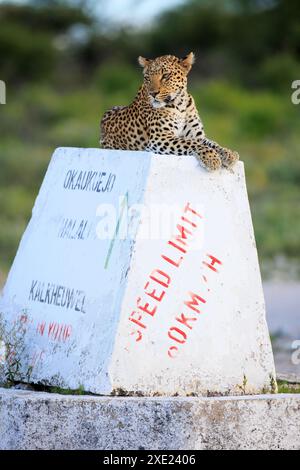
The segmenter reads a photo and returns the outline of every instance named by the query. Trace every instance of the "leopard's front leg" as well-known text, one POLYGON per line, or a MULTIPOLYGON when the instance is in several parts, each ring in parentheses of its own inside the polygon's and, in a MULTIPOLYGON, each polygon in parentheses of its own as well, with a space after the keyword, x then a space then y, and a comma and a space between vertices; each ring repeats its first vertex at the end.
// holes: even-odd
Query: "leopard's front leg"
POLYGON ((195 140, 176 137, 171 133, 156 132, 155 138, 151 138, 145 150, 153 151, 154 153, 163 154, 186 155, 194 155, 202 165, 206 167, 207 170, 214 171, 222 167, 222 161, 216 150, 212 149, 205 145, 200 144, 195 140))
POLYGON ((222 161, 222 166, 227 168, 231 168, 236 162, 239 158, 238 153, 222 147, 217 143, 206 138, 205 135, 203 125, 198 113, 193 97, 189 94, 189 100, 188 105, 186 109, 186 123, 183 129, 183 133, 182 137, 192 139, 198 141, 200 145, 204 145, 211 149, 215 150, 218 154, 222 161))

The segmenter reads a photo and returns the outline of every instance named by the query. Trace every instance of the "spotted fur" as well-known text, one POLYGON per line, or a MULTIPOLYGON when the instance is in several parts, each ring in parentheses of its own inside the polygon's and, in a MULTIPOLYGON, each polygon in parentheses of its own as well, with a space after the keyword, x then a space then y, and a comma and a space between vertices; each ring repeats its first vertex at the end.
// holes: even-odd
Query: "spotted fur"
POLYGON ((199 161, 204 166, 209 170, 216 170, 222 166, 229 168, 240 158, 237 153, 222 147, 216 143, 206 138, 201 120, 198 114, 193 97, 187 92, 187 76, 192 66, 195 56, 191 53, 183 59, 168 55, 151 60, 139 56, 139 63, 143 67, 144 81, 134 101, 128 106, 116 106, 105 113, 101 122, 101 143, 103 148, 113 149, 146 150, 161 154, 194 155, 199 161))

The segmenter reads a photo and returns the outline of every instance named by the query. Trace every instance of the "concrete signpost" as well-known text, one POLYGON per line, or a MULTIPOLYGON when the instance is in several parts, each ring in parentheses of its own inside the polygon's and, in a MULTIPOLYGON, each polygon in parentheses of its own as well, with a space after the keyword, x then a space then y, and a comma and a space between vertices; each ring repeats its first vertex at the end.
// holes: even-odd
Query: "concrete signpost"
POLYGON ((126 393, 149 395, 194 395, 261 393, 274 389, 275 370, 266 321, 263 294, 242 163, 238 163, 233 173, 225 170, 209 173, 200 167, 193 157, 162 156, 144 152, 114 151, 91 149, 59 148, 54 154, 35 204, 30 222, 24 234, 2 295, 0 311, 7 322, 22 321, 26 323, 26 357, 31 369, 30 381, 74 389, 82 386, 85 390, 101 394, 126 393))

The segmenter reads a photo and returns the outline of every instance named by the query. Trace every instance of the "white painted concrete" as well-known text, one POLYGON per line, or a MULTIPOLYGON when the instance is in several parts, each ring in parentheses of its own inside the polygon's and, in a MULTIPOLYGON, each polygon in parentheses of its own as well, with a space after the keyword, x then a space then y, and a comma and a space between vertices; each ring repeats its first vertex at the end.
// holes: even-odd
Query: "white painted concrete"
POLYGON ((273 395, 214 398, 177 397, 169 398, 140 398, 77 396, 65 396, 52 394, 0 389, 0 449, 11 450, 52 450, 56 449, 123 450, 139 449, 154 450, 219 450, 223 449, 300 450, 300 395, 273 395))
POLYGON ((4 291, 1 309, 7 319, 13 319, 25 309, 29 319, 27 337, 28 361, 33 364, 32 380, 72 388, 82 385, 87 390, 103 394, 115 391, 151 395, 222 394, 261 393, 272 388, 275 375, 273 359, 265 317, 264 301, 242 163, 236 166, 233 174, 225 170, 210 174, 200 167, 193 157, 161 156, 143 152, 108 151, 93 149, 58 149, 54 155, 35 205, 32 219, 23 238, 4 291), (77 302, 68 309, 66 297, 72 290, 77 302), (109 207, 98 204, 108 204, 117 209, 117 217, 105 214, 109 207), (103 188, 107 183, 107 191, 97 191, 96 180, 103 188), (108 226, 109 238, 99 239, 108 226), (97 172, 89 186, 85 178, 97 172), (52 293, 63 286, 54 298, 52 293))
POLYGON ((33 210, 32 218, 21 241, 20 246, 6 283, 0 311, 12 321, 26 313, 29 317, 27 336, 28 354, 27 365, 33 364, 32 379, 74 389, 82 385, 87 389, 109 394, 111 387, 106 374, 116 331, 132 246, 132 239, 117 239, 111 245, 119 215, 119 199, 129 192, 129 203, 137 203, 141 200, 148 171, 150 156, 140 152, 112 152, 95 149, 62 149, 57 150, 53 156, 33 210), (105 239, 98 239, 96 230, 99 224, 106 227, 109 217, 113 217, 109 227, 111 231, 105 239), (104 212, 111 206, 116 209, 116 216, 104 217, 104 212))
POLYGON ((144 227, 148 225, 149 216, 144 217, 138 231, 124 300, 122 306, 122 314, 110 369, 111 379, 115 386, 129 390, 138 390, 149 395, 155 391, 162 394, 217 393, 240 394, 242 389, 252 393, 270 389, 270 377, 274 377, 274 365, 265 318, 265 310, 258 263, 242 163, 237 164, 234 175, 224 170, 213 174, 199 168, 193 158, 153 156, 144 200, 147 207, 152 207, 161 203, 178 206, 176 214, 165 239, 149 240, 141 237, 144 227), (185 254, 167 243, 172 236, 179 233, 175 226, 180 223, 190 228, 185 254), (180 219, 187 203, 200 214, 202 219, 188 210, 184 215, 198 227, 192 227, 180 219), (191 291, 206 300, 206 304, 199 300, 199 306, 188 307, 185 302, 191 300, 191 291), (214 263, 215 272, 202 262, 209 262, 209 255, 215 256, 223 264, 214 263), (169 284, 167 288, 149 278, 153 270, 163 271, 165 275, 156 273, 155 277, 161 281, 169 284), (144 326, 133 328, 128 320, 133 311, 134 319, 139 319, 144 326), (162 254, 175 261, 183 258, 178 268, 165 260, 162 254), (191 319, 186 327, 180 320, 182 313, 191 319), (147 295, 145 291, 159 297, 165 292, 163 299, 159 302, 147 295), (153 316, 138 308, 138 304, 149 312, 156 310, 153 316))

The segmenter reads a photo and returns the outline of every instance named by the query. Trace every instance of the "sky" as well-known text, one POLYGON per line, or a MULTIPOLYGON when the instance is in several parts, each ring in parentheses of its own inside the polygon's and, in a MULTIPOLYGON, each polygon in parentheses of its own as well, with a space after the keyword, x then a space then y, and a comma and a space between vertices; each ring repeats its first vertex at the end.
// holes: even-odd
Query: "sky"
POLYGON ((111 21, 113 21, 117 23, 138 25, 139 24, 147 24, 159 13, 178 4, 183 3, 184 0, 109 0, 105 1, 101 1, 98 7, 95 8, 111 21))

